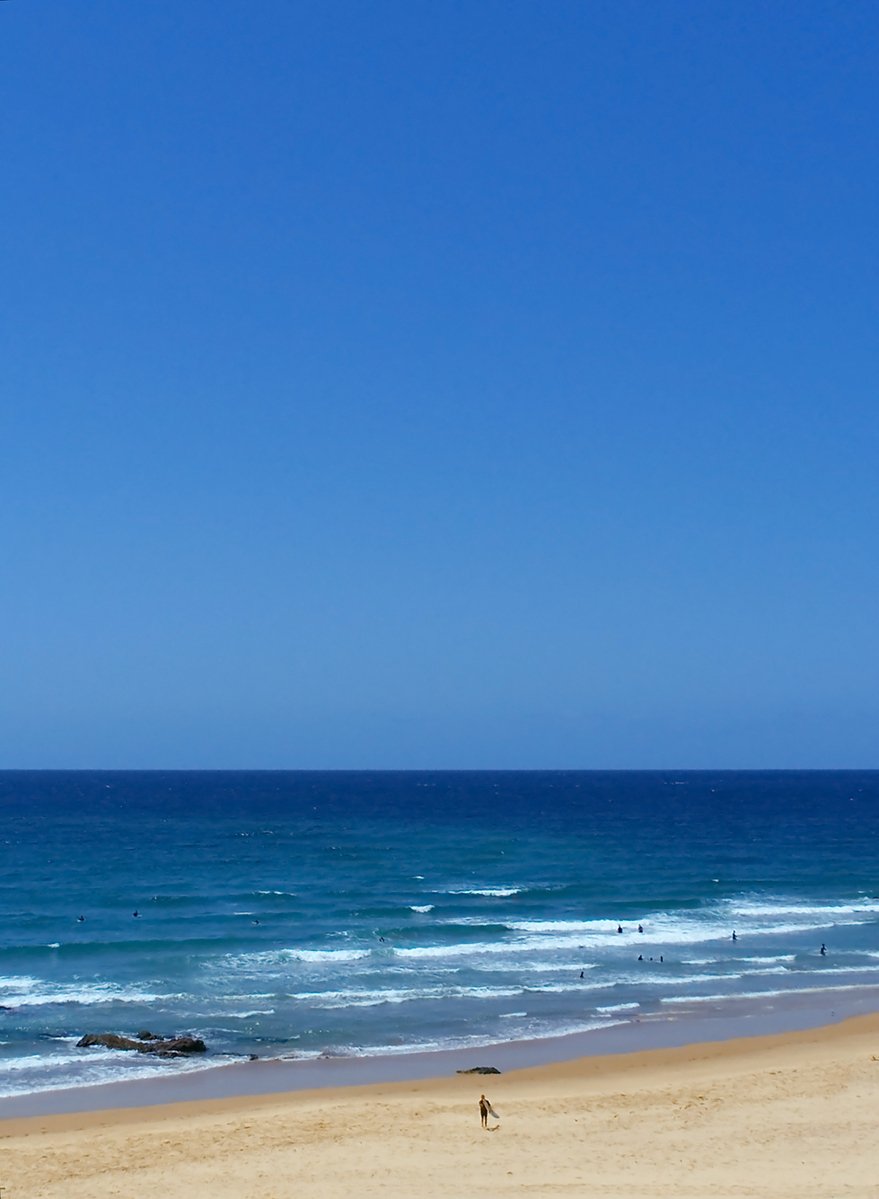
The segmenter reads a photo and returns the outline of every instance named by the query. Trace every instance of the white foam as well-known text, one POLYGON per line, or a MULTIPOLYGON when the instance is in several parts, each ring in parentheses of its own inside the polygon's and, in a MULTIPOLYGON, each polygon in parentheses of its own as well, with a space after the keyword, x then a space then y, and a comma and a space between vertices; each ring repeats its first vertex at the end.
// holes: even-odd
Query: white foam
MULTIPOLYGON (((555 982, 536 985, 529 985, 523 988, 524 992, 529 994, 536 993, 550 993, 559 994, 577 992, 582 990, 578 980, 570 983, 555 982)), ((609 980, 604 982, 590 983, 588 988, 589 992, 616 987, 618 984, 617 980, 609 980)))
MULTIPOLYGON (((695 985, 712 981, 734 981, 742 978, 743 974, 732 973, 728 974, 712 974, 677 976, 672 974, 662 975, 649 975, 649 986, 668 986, 695 985)), ((634 981, 631 975, 626 981, 634 981)))
POLYGON ((319 1008, 329 1009, 378 1006, 384 1004, 397 1005, 410 1002, 437 1000, 460 999, 489 1000, 521 996, 524 988, 497 986, 493 987, 463 986, 439 986, 408 989, 384 989, 352 991, 302 992, 293 994, 291 998, 319 1008))
POLYGON ((180 996, 164 995, 140 990, 135 987, 125 987, 109 983, 84 984, 80 983, 59 984, 30 980, 35 984, 19 993, 11 990, 1 995, 7 1007, 31 1007, 68 1004, 86 1006, 106 1004, 156 1004, 180 996))
MULTIPOLYGON (((541 974, 558 973, 558 964, 541 961, 511 961, 508 966, 495 960, 483 961, 467 961, 466 968, 472 972, 497 974, 505 971, 514 972, 518 976, 531 973, 541 974)), ((582 966, 578 961, 563 967, 568 971, 592 970, 596 965, 588 963, 582 966)), ((436 966, 430 968, 433 973, 440 972, 436 966)), ((452 972, 457 973, 461 966, 452 968, 452 972)))
POLYGON ((514 930, 530 933, 571 933, 606 932, 613 931, 614 937, 620 936, 616 932, 616 924, 612 928, 606 920, 600 921, 583 921, 561 920, 546 921, 532 920, 509 921, 509 927, 514 930))
MULTIPOLYGON (((760 976, 761 975, 790 975, 790 970, 785 965, 768 965, 764 968, 747 970, 739 972, 732 971, 723 974, 711 973, 682 977, 651 977, 649 982, 661 984, 670 983, 676 984, 694 981, 705 981, 717 979, 735 979, 760 976)), ((751 959, 738 959, 734 964, 739 965, 744 961, 757 962, 771 961, 772 959, 749 958, 751 959)), ((692 962, 685 962, 684 965, 692 965, 692 962)))
POLYGON ((360 960, 369 956, 370 950, 320 950, 291 949, 279 951, 284 954, 304 962, 317 963, 328 963, 347 962, 360 960))
POLYGON ((781 900, 777 902, 744 899, 735 901, 729 905, 746 917, 751 916, 775 918, 781 916, 795 916, 824 919, 842 916, 867 916, 879 913, 879 902, 859 901, 851 903, 818 905, 792 902, 781 900))
POLYGON ((347 949, 313 950, 291 947, 287 948, 266 950, 238 955, 230 955, 224 958, 221 963, 215 963, 212 968, 226 972, 230 970, 247 972, 256 971, 265 976, 269 967, 284 967, 286 972, 291 962, 297 961, 313 964, 331 964, 351 962, 369 957, 370 949, 347 949))
POLYGON ((73 1087, 101 1085, 111 1081, 122 1081, 155 1076, 170 1072, 176 1074, 221 1067, 227 1064, 227 1059, 221 1058, 205 1061, 199 1054, 199 1059, 163 1059, 152 1055, 130 1054, 121 1055, 117 1052, 93 1047, 74 1054, 43 1054, 4 1059, 0 1073, 0 1097, 51 1091, 73 1087))
POLYGON ((14 990, 18 992, 35 989, 43 985, 42 980, 31 976, 23 975, 17 976, 13 975, 0 977, 0 992, 5 992, 9 990, 14 990))
POLYGON ((480 897, 505 898, 511 897, 520 893, 522 889, 515 887, 507 887, 505 888, 490 888, 460 889, 450 890, 443 893, 458 895, 468 895, 480 897))
MULTIPOLYGON (((568 954, 594 948, 583 936, 557 935, 558 936, 524 937, 503 941, 484 941, 469 943, 459 942, 438 946, 419 946, 395 948, 393 952, 402 958, 479 958, 488 955, 494 956, 505 955, 512 959, 530 954, 550 954, 556 951, 562 951, 568 954)), ((577 969, 581 968, 578 961, 577 969)))
POLYGON ((494 929, 501 928, 509 931, 513 930, 513 925, 501 921, 498 917, 488 918, 483 914, 482 916, 456 916, 439 919, 435 923, 445 928, 470 927, 475 928, 494 929))
POLYGON ((879 966, 871 966, 855 964, 850 965, 834 966, 825 966, 820 969, 820 976, 844 974, 855 974, 862 975, 879 973, 879 966))
MULTIPOLYGON (((70 1053, 49 1053, 47 1054, 37 1054, 8 1058, 4 1060, 2 1066, 3 1072, 18 1073, 30 1071, 48 1071, 59 1066, 68 1066, 74 1063, 70 1053)), ((107 1061, 119 1060, 118 1051, 89 1047, 88 1052, 89 1061, 93 1064, 97 1060, 107 1061)))
POLYGON ((666 997, 661 999, 661 1003, 668 1005, 679 1005, 691 1003, 721 1003, 743 999, 760 999, 788 997, 812 994, 828 994, 872 989, 872 984, 847 984, 827 987, 794 987, 782 989, 726 993, 710 995, 697 995, 666 997))
POLYGON ((458 957, 470 954, 479 955, 490 953, 495 954, 509 952, 510 946, 502 944, 481 943, 472 945, 459 944, 442 946, 422 946, 407 948, 396 948, 392 950, 393 954, 404 959, 424 959, 458 957))
POLYGON ((431 904, 426 904, 424 905, 411 905, 410 910, 416 913, 423 914, 427 913, 433 910, 435 905, 431 904))
POLYGON ((796 959, 796 954, 785 954, 781 955, 769 956, 764 957, 760 956, 749 956, 736 959, 741 962, 750 962, 764 964, 790 962, 796 959))
MULTIPOLYGON (((715 917, 698 919, 664 916, 650 921, 644 934, 637 933, 637 924, 625 925, 622 933, 616 933, 617 925, 604 920, 577 921, 573 920, 540 921, 534 920, 508 921, 508 926, 512 931, 542 938, 546 948, 577 948, 591 950, 602 950, 651 946, 656 953, 664 947, 681 946, 693 946, 729 939, 729 920, 715 917)), ((757 932, 762 936, 781 929, 760 928, 757 932)), ((800 931, 799 926, 791 926, 789 931, 800 931)))

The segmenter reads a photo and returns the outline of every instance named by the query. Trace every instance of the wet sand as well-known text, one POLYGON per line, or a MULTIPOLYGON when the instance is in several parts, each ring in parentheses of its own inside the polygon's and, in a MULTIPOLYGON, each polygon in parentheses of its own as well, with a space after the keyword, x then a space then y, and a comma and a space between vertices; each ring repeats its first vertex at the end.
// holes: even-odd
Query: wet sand
POLYGON ((0 1125, 0 1181, 4 1199, 100 1199, 180 1195, 192 1199, 251 1199, 373 1197, 459 1197, 487 1190, 494 1196, 588 1196, 654 1199, 716 1196, 806 1199, 879 1196, 879 1162, 873 1145, 879 1083, 879 1016, 874 1013, 818 1029, 602 1056, 511 1070, 495 1077, 461 1075, 169 1104, 4 1120, 0 1125), (502 1117, 496 1130, 481 1130, 477 1104, 484 1090, 502 1117))

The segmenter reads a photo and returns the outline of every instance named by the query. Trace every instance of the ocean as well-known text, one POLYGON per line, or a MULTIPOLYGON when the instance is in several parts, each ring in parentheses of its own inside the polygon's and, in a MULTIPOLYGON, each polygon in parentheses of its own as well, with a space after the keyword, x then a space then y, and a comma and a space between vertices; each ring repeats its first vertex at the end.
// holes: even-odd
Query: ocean
POLYGON ((392 1055, 550 1038, 629 1025, 680 1026, 711 1012, 731 1037, 744 1031, 754 1014, 809 1010, 815 1017, 879 1008, 879 772, 95 772, 0 772, 2 871, 0 875, 0 1097, 213 1068, 248 1057, 296 1059, 392 1055), (203 1037, 209 1052, 196 1060, 162 1059, 100 1048, 76 1048, 84 1033, 142 1031, 203 1037))

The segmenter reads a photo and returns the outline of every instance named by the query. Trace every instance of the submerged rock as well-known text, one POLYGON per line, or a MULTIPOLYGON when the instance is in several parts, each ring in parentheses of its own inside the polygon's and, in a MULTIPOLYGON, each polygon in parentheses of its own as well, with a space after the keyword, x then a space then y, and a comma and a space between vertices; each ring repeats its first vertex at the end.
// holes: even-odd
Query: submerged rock
POLYGON ((206 1052, 206 1046, 202 1039, 189 1036, 176 1037, 164 1039, 153 1037, 146 1039, 135 1039, 110 1033, 106 1034, 86 1034, 77 1043, 77 1047, 87 1047, 98 1045, 108 1048, 149 1053, 164 1057, 184 1056, 193 1053, 206 1052))
POLYGON ((155 1052, 162 1056, 179 1056, 206 1052, 206 1046, 203 1040, 189 1036, 147 1042, 147 1052, 155 1052))
POLYGON ((498 1068, 491 1066, 479 1066, 466 1069, 458 1069, 455 1073, 462 1074, 476 1074, 497 1075, 502 1073, 498 1068))
POLYGON ((144 1047, 142 1042, 115 1034, 85 1034, 77 1043, 77 1047, 88 1047, 99 1045, 113 1049, 138 1050, 144 1047))

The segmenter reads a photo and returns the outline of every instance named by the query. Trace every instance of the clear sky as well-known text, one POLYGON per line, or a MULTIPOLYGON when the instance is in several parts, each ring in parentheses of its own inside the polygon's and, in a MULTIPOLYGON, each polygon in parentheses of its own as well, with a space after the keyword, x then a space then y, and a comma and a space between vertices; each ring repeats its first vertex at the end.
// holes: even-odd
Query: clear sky
POLYGON ((6 0, 0 4, 0 161, 2 168, 0 371, 0 767, 415 768, 879 767, 879 395, 877 391, 877 6, 869 3, 367 0, 6 0))

